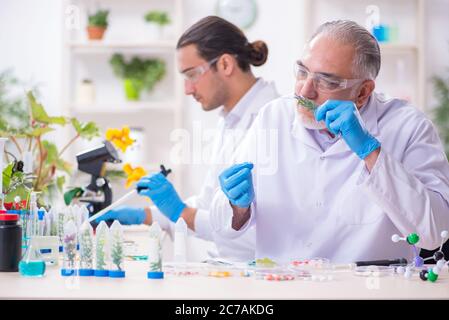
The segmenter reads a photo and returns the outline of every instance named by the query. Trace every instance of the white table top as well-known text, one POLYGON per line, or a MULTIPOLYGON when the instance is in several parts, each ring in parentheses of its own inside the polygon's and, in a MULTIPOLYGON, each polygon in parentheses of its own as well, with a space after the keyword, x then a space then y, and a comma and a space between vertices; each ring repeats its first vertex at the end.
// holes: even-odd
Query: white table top
MULTIPOLYGON (((43 278, 26 278, 17 273, 0 273, 0 299, 181 299, 185 300, 196 299, 202 300, 207 299, 257 299, 264 300, 287 299, 449 299, 449 274, 448 269, 444 268, 436 282, 422 281, 416 273, 411 280, 398 275, 381 277, 363 277, 353 275, 352 271, 339 271, 334 273, 333 281, 321 282, 300 280, 286 281, 269 281, 237 276, 224 278, 218 278, 207 276, 177 276, 166 274, 163 280, 153 280, 147 279, 147 261, 125 261, 126 277, 122 279, 90 277, 61 277, 60 272, 60 266, 48 267, 43 278)), ((125 238, 138 244, 136 255, 145 254, 147 250, 145 245, 148 228, 142 226, 125 229, 125 238)), ((164 262, 172 259, 168 251, 164 256, 164 262)), ((169 242, 164 246, 171 250, 169 242)))
POLYGON ((0 299, 45 299, 49 298, 64 299, 260 299, 264 300, 281 299, 449 299, 449 274, 446 268, 435 283, 423 282, 416 274, 410 281, 401 276, 369 277, 355 276, 349 271, 335 273, 333 281, 321 282, 299 280, 287 281, 274 281, 258 280, 254 278, 235 277, 219 278, 204 276, 188 276, 181 277, 167 274, 164 280, 150 280, 146 278, 147 265, 145 261, 126 261, 126 278, 121 279, 90 277, 61 277, 59 267, 48 267, 45 276, 41 278, 25 278, 16 273, 0 273, 0 299))

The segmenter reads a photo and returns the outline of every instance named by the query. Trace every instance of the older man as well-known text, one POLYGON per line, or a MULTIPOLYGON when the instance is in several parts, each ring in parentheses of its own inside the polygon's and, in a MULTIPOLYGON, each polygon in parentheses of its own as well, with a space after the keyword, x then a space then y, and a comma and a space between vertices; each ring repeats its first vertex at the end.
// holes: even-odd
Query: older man
POLYGON ((440 244, 440 230, 449 229, 449 166, 434 126, 422 113, 404 101, 394 99, 388 100, 374 93, 375 80, 380 68, 380 53, 378 43, 368 31, 351 21, 335 21, 321 25, 308 44, 303 57, 295 63, 297 80, 294 93, 315 103, 318 107, 298 105, 285 97, 269 103, 261 110, 245 140, 236 154, 236 162, 247 161, 228 168, 219 177, 222 190, 216 193, 212 207, 211 224, 217 233, 230 239, 243 235, 250 225, 256 225, 256 258, 268 257, 283 262, 300 258, 325 257, 337 262, 391 258, 410 257, 410 251, 405 242, 393 243, 390 238, 395 233, 406 235, 415 231, 421 236, 419 246, 431 250, 440 244), (268 146, 266 136, 275 131, 278 138, 268 146), (268 161, 260 161, 262 153, 268 161))

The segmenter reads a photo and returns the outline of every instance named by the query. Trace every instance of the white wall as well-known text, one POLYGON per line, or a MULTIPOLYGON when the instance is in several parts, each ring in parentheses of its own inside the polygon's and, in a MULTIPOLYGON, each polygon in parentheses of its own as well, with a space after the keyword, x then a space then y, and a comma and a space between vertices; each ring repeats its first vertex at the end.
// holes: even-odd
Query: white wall
POLYGON ((42 101, 51 113, 57 113, 59 108, 61 71, 62 33, 62 21, 61 16, 62 8, 61 1, 55 0, 1 0, 0 5, 0 69, 13 68, 15 75, 20 79, 32 85, 38 85, 42 101))
POLYGON ((426 2, 427 24, 425 32, 426 42, 426 57, 427 79, 428 85, 426 90, 429 103, 428 104, 429 107, 434 107, 436 103, 433 92, 433 88, 429 81, 432 76, 437 75, 449 79, 449 0, 432 0, 426 2))

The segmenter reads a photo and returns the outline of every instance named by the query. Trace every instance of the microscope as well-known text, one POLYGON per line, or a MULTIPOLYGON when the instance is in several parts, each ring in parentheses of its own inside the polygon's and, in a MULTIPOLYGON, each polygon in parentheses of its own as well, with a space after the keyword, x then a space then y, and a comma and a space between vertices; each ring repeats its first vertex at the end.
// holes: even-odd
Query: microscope
POLYGON ((112 190, 108 180, 105 176, 107 162, 112 163, 120 163, 121 161, 115 148, 109 141, 104 141, 101 145, 80 153, 76 155, 79 170, 91 175, 90 184, 85 187, 82 195, 79 199, 79 201, 89 203, 88 208, 90 212, 90 216, 109 206, 112 202, 112 190))

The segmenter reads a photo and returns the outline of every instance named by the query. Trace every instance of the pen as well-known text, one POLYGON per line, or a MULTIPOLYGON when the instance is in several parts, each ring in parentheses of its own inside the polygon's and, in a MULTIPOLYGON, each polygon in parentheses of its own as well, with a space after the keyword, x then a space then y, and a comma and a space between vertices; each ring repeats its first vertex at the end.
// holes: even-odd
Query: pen
POLYGON ((396 258, 398 259, 386 260, 382 260, 362 261, 357 261, 355 262, 356 266, 373 266, 371 265, 378 266, 382 266, 399 265, 397 264, 403 265, 407 265, 407 260, 404 258, 396 258))

